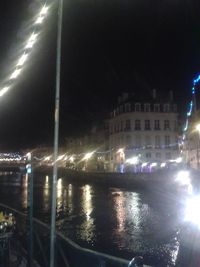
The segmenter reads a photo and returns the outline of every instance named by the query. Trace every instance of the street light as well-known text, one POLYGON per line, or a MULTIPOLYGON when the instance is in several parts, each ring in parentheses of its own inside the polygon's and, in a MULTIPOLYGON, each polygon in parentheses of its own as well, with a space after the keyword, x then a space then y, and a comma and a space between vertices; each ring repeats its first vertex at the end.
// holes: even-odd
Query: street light
POLYGON ((60 99, 60 79, 61 57, 61 47, 62 25, 63 4, 63 0, 59 0, 58 3, 58 13, 57 30, 58 28, 57 35, 57 44, 56 65, 56 82, 55 103, 55 107, 54 128, 54 159, 53 170, 52 191, 51 216, 51 221, 50 242, 50 267, 54 267, 55 265, 55 246, 56 214, 56 209, 57 187, 57 180, 58 164, 57 160, 58 154, 59 129, 59 121, 60 99))

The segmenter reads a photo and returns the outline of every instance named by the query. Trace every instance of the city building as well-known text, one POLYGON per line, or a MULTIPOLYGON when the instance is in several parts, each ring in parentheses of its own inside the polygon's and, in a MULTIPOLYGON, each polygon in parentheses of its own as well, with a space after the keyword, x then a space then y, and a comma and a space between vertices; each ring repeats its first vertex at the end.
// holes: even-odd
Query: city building
POLYGON ((182 153, 184 160, 189 167, 196 169, 200 169, 200 110, 196 110, 198 111, 193 112, 190 117, 187 123, 187 129, 185 132, 182 144, 182 153))
POLYGON ((178 145, 178 120, 177 105, 174 101, 173 92, 171 91, 165 96, 161 96, 154 90, 148 94, 140 92, 140 95, 124 93, 118 100, 117 104, 111 113, 109 124, 109 139, 110 161, 110 171, 117 171, 121 172, 128 171, 150 171, 161 166, 162 167, 168 162, 175 160, 179 156, 178 145))
POLYGON ((109 154, 108 131, 109 128, 107 119, 101 125, 101 123, 97 126, 92 127, 91 131, 87 134, 81 137, 70 137, 66 138, 66 152, 72 160, 67 161, 66 167, 71 168, 75 168, 76 170, 95 171, 107 171, 109 168, 109 154))

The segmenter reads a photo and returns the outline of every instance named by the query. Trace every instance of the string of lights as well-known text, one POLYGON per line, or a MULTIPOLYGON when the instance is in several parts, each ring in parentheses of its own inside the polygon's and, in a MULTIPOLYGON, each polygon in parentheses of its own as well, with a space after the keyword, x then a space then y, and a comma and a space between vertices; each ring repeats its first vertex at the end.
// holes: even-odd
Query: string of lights
POLYGON ((4 83, 4 85, 0 87, 0 97, 1 97, 11 89, 15 84, 17 79, 22 72, 24 68, 25 64, 30 56, 32 50, 39 37, 41 25, 44 21, 47 15, 49 8, 45 3, 40 10, 35 19, 34 24, 34 29, 30 35, 24 46, 22 50, 22 54, 18 59, 16 63, 13 71, 8 77, 4 83))
POLYGON ((194 111, 194 105, 196 110, 196 95, 195 97, 196 93, 196 86, 200 81, 200 75, 198 75, 196 79, 193 80, 193 86, 191 91, 192 93, 193 100, 190 101, 188 109, 186 116, 186 120, 185 125, 183 129, 183 141, 185 138, 185 132, 187 131, 189 124, 189 117, 191 117, 192 113, 193 109, 194 111))

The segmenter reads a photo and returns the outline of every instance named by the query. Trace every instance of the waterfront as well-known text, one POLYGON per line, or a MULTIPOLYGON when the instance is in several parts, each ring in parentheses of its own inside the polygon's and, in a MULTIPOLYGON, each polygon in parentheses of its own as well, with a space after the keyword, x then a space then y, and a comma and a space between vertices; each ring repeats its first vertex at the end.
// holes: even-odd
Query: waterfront
MULTIPOLYGON (((174 266, 179 247, 179 239, 178 234, 180 227, 183 222, 180 197, 170 192, 165 191, 158 187, 150 191, 136 190, 124 188, 110 187, 103 185, 86 184, 79 182, 72 182, 63 177, 58 179, 57 194, 58 198, 57 203, 57 229, 82 246, 120 257, 130 259, 136 255, 143 255, 146 263, 155 266, 174 266)), ((0 201, 13 207, 21 210, 26 211, 27 205, 27 177, 19 174, 17 178, 16 175, 0 176, 0 201)), ((34 216, 49 224, 50 218, 49 214, 50 208, 50 200, 51 190, 50 183, 51 177, 41 174, 34 177, 34 216)))

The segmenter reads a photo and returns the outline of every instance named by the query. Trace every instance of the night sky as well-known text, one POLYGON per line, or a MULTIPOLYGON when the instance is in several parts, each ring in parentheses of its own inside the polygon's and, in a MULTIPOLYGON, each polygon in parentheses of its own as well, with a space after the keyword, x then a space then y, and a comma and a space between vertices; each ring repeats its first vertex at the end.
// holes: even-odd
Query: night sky
MULTIPOLYGON (((60 141, 63 145, 65 136, 76 136, 86 133, 92 124, 102 119, 116 102, 117 97, 123 92, 131 92, 143 90, 150 92, 153 88, 165 92, 170 90, 174 91, 177 102, 180 106, 180 112, 186 112, 186 104, 190 101, 192 80, 200 71, 200 0, 194 0, 98 0, 64 0, 64 10, 62 44, 60 125, 60 141)), ((15 150, 32 147, 36 145, 53 145, 53 139, 55 79, 56 35, 56 6, 54 2, 41 31, 40 38, 15 86, 5 95, 0 100, 0 149, 15 150)), ((10 73, 14 63, 20 54, 20 50, 23 44, 28 38, 32 31, 31 22, 42 1, 37 0, 19 0, 17 1, 0 1, 0 82, 10 73)))

